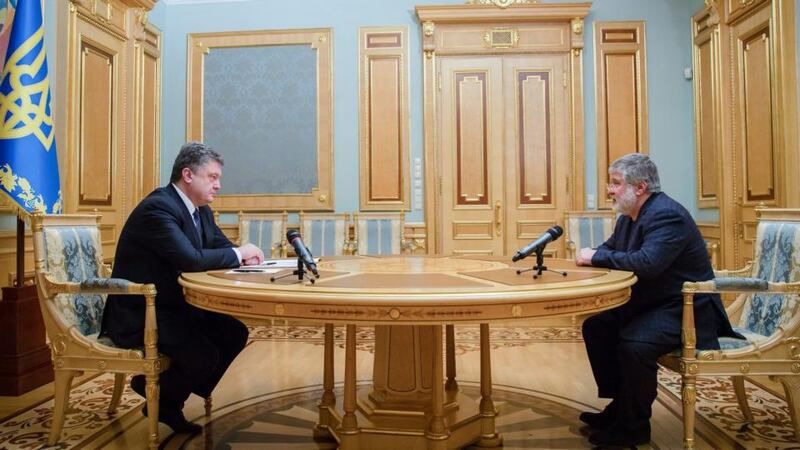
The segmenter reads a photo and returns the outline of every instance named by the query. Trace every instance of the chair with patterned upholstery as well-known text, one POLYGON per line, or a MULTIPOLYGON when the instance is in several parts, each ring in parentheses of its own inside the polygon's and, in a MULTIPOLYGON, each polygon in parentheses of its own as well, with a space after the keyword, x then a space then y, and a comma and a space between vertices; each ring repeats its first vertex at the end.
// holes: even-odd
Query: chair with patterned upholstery
POLYGON ((120 401, 126 374, 144 374, 146 379, 147 407, 150 412, 148 419, 148 444, 151 449, 158 448, 158 424, 159 374, 168 367, 168 359, 158 353, 155 308, 156 288, 151 284, 138 284, 121 279, 109 278, 110 270, 103 262, 99 227, 100 215, 47 215, 37 214, 32 217, 36 281, 39 301, 50 345, 55 376, 55 399, 49 445, 56 444, 60 436, 68 406, 71 383, 74 377, 86 371, 115 373, 115 382, 108 413, 113 415, 120 401), (111 293, 144 295, 146 304, 144 337, 146 343, 142 349, 118 349, 108 338, 98 338, 106 296, 111 293))
POLYGON ((239 245, 243 245, 247 243, 251 243, 262 249, 267 257, 277 258, 286 257, 287 253, 287 244, 285 237, 287 229, 288 214, 285 210, 283 213, 265 213, 261 214, 247 213, 239 213, 239 245))
POLYGON ((397 255, 410 249, 409 244, 404 239, 404 213, 380 213, 363 212, 354 214, 355 228, 352 246, 359 255, 397 255))
POLYGON ((753 263, 744 268, 734 271, 716 271, 714 280, 684 283, 683 290, 684 299, 682 349, 660 358, 659 362, 666 367, 681 374, 684 424, 684 448, 694 448, 694 420, 697 376, 730 376, 745 422, 753 422, 744 387, 744 376, 767 375, 783 384, 796 439, 800 440, 800 320, 798 313, 798 294, 800 290, 800 209, 757 209, 758 222, 753 263), (693 313, 693 296, 699 293, 740 293, 727 311, 735 330, 747 339, 720 338, 720 350, 696 350, 696 326, 693 313))
POLYGON ((305 244, 314 257, 331 256, 343 255, 348 253, 349 231, 349 213, 306 213, 302 212, 299 214, 300 224, 300 233, 305 244))
POLYGON ((575 258, 577 250, 588 247, 591 248, 596 248, 608 239, 613 232, 616 220, 615 212, 608 210, 593 210, 591 211, 569 211, 565 212, 565 228, 566 230, 565 239, 567 250, 567 257, 571 259, 575 258))

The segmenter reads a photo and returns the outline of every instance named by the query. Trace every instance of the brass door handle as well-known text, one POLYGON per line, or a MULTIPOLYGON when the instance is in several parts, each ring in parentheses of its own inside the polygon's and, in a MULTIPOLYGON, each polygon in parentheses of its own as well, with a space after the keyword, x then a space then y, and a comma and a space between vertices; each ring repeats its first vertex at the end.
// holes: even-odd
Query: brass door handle
POLYGON ((502 219, 501 218, 501 201, 496 201, 494 210, 495 214, 495 232, 496 236, 501 236, 502 219))

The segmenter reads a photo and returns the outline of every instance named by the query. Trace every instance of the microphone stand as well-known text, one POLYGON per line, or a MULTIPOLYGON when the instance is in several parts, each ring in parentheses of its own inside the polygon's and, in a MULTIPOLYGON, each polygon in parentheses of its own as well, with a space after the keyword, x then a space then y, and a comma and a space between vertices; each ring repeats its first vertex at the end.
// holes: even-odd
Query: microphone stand
MULTIPOLYGON (((297 262, 297 269, 289 273, 284 274, 279 276, 274 276, 270 278, 271 283, 277 280, 293 275, 297 275, 299 283, 304 279, 304 275, 308 273, 303 262, 302 258, 298 255, 297 262)), ((315 280, 312 276, 308 276, 308 280, 309 280, 311 284, 315 284, 315 280)))
POLYGON ((515 272, 519 275, 525 272, 536 270, 536 272, 533 276, 533 279, 536 279, 542 276, 542 271, 548 271, 556 273, 561 275, 566 278, 568 272, 549 269, 544 265, 544 256, 543 252, 544 246, 539 246, 534 250, 536 254, 536 265, 529 269, 519 269, 515 272))

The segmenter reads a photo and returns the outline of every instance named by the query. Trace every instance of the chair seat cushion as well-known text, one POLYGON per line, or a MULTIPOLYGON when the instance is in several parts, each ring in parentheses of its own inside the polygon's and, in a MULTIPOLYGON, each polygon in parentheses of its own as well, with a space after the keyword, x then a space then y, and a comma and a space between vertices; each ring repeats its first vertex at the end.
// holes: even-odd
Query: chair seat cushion
POLYGON ((95 333, 90 335, 86 336, 87 339, 98 342, 99 344, 116 349, 123 350, 127 352, 132 351, 136 352, 139 358, 144 358, 144 353, 143 348, 127 349, 119 347, 107 336, 98 337, 100 333, 95 333))
POLYGON ((744 348, 765 341, 768 337, 748 330, 744 328, 734 326, 732 329, 746 338, 745 340, 729 337, 719 337, 720 350, 731 350, 744 348))
MULTIPOLYGON (((736 350, 748 347, 751 347, 766 340, 768 337, 747 330, 739 327, 734 327, 732 329, 746 338, 744 340, 731 337, 721 337, 718 339, 721 351, 730 350, 736 350)), ((677 357, 681 357, 682 350, 679 348, 667 354, 670 356, 677 357)), ((697 349, 695 353, 697 353, 705 350, 697 349)))

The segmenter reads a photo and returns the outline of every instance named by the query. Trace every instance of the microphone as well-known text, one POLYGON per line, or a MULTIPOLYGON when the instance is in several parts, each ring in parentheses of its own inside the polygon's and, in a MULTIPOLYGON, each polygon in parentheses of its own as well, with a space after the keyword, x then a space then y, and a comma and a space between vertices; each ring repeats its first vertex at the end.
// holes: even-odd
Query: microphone
POLYGON ((298 231, 294 230, 289 230, 286 234, 287 241, 294 247, 296 253, 308 269, 310 271, 319 279, 319 276, 316 264, 307 248, 304 244, 298 231))
POLYGON ((512 257, 512 261, 515 262, 524 258, 525 258, 535 251, 540 248, 544 248, 548 243, 557 240, 563 233, 563 229, 557 225, 548 230, 538 238, 521 249, 512 257))

